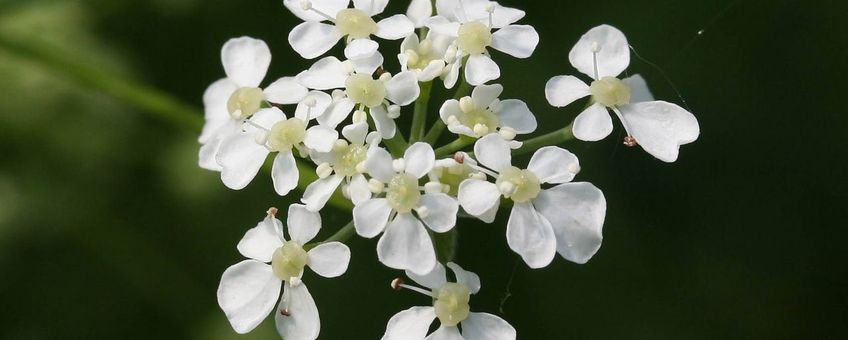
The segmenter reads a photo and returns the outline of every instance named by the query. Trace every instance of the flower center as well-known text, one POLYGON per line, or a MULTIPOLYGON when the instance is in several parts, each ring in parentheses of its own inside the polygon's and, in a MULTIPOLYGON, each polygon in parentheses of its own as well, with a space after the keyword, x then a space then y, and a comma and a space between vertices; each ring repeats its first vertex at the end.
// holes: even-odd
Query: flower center
POLYGON ((370 108, 381 105, 385 99, 386 93, 386 88, 382 81, 373 79, 370 75, 359 74, 355 74, 348 77, 346 81, 346 89, 345 91, 348 97, 355 102, 370 108))
POLYGON ((510 167, 499 174, 496 184, 504 197, 509 198, 516 202, 520 203, 527 202, 537 197, 541 191, 541 184, 539 179, 535 174, 528 170, 522 170, 515 167, 510 167))
POLYGON ((620 79, 613 77, 604 77, 593 82, 590 87, 590 91, 595 101, 607 107, 621 106, 630 103, 631 93, 630 87, 620 79))
POLYGON ((296 118, 292 118, 277 123, 272 127, 269 134, 268 143, 269 148, 274 152, 286 151, 290 150, 296 145, 300 144, 304 140, 306 132, 306 124, 303 120, 296 118))
POLYGON ((261 107, 264 97, 262 90, 254 87, 243 87, 238 89, 232 94, 227 103, 227 108, 232 117, 236 119, 244 119, 256 113, 261 107))
POLYGON ((391 207, 399 213, 408 213, 417 206, 421 197, 418 180, 410 174, 398 174, 392 178, 388 185, 388 188, 386 192, 386 197, 391 207))
POLYGON ((294 278, 298 278, 301 274, 307 262, 307 254, 301 245, 293 241, 288 241, 275 251, 272 257, 272 269, 277 277, 284 281, 288 281, 294 278))
POLYGON ((357 169, 358 165, 366 160, 367 152, 367 147, 355 144, 350 144, 343 146, 339 146, 335 151, 337 155, 336 163, 333 170, 339 175, 344 176, 352 176, 360 173, 357 169))
POLYGON ((470 97, 466 97, 469 99, 462 101, 460 107, 464 115, 460 115, 457 118, 462 125, 469 127, 473 130, 477 137, 481 137, 497 130, 499 123, 499 119, 492 111, 487 108, 482 108, 476 107, 470 97))
POLYGON ((473 173, 473 169, 466 164, 457 164, 443 169, 439 178, 439 182, 448 186, 448 195, 455 197, 458 195, 458 191, 459 185, 473 173))
POLYGON ((491 29, 482 23, 475 21, 460 25, 457 41, 457 47, 462 50, 470 54, 480 54, 486 52, 486 48, 492 44, 492 36, 491 29))
POLYGON ((468 317, 470 312, 469 302, 470 300, 470 292, 468 288, 461 284, 455 283, 447 283, 439 288, 433 290, 435 312, 440 321, 443 326, 455 326, 468 317))
POLYGON ((343 35, 347 35, 352 39, 357 39, 366 38, 377 32, 378 29, 377 24, 370 16, 363 11, 353 8, 350 8, 339 11, 336 17, 336 26, 343 35))
POLYGON ((426 68, 434 59, 432 55, 433 50, 431 40, 426 39, 421 41, 417 49, 409 49, 405 51, 408 58, 407 66, 412 69, 417 69, 422 70, 426 68))

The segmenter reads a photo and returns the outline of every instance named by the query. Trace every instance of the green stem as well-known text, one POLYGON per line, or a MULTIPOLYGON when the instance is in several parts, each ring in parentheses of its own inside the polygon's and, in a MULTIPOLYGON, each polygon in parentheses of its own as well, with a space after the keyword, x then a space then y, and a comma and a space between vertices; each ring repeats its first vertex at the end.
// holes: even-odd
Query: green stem
POLYGON ((461 137, 450 143, 435 150, 437 158, 451 155, 465 147, 474 143, 476 139, 470 137, 464 136, 459 136, 461 137))
POLYGON ((326 243, 333 242, 340 242, 345 243, 356 234, 353 220, 339 230, 334 234, 326 239, 320 242, 311 243, 304 246, 304 249, 308 251, 319 245, 326 243))
POLYGON ((565 127, 547 134, 524 141, 522 147, 511 152, 515 156, 528 154, 534 152, 540 148, 545 146, 558 145, 570 140, 574 139, 572 125, 570 124, 565 127))
POLYGON ((432 237, 437 258, 439 262, 444 264, 453 261, 455 257, 457 248, 459 235, 457 227, 456 226, 448 232, 442 233, 432 233, 432 237))
POLYGON ((408 146, 408 144, 400 131, 398 130, 393 138, 382 141, 387 148, 394 157, 402 157, 404 153, 408 146))
MULTIPOLYGON (((439 118, 426 134, 424 138, 424 141, 432 145, 436 143, 441 136, 445 129, 447 125, 439 118)), ((453 99, 458 100, 464 97, 470 95, 472 88, 465 80, 463 76, 460 80, 460 84, 459 87, 455 93, 453 99)))
MULTIPOLYGON (((194 106, 188 104, 157 89, 135 81, 115 76, 106 71, 75 60, 68 59, 67 53, 50 45, 42 43, 32 39, 13 39, 0 34, 0 48, 31 62, 37 63, 45 69, 68 79, 88 88, 108 95, 152 116, 182 128, 192 133, 199 133, 204 123, 203 118, 203 113, 194 106)), ((308 184, 317 179, 313 167, 299 160, 296 164, 301 174, 298 187, 302 192, 308 184)), ((338 208, 348 210, 352 207, 351 203, 337 194, 327 203, 338 208)))
POLYGON ((420 83, 420 93, 418 99, 416 100, 411 128, 409 142, 414 143, 420 141, 423 137, 425 133, 428 109, 433 82, 431 81, 424 83, 420 83))

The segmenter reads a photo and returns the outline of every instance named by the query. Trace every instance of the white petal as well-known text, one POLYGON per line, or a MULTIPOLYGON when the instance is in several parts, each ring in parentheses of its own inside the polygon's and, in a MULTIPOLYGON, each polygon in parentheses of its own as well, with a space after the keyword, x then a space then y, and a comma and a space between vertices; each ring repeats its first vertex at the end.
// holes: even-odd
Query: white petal
POLYGON ((450 99, 445 101, 439 110, 440 118, 447 124, 449 117, 458 115, 463 114, 459 104, 459 100, 450 99))
POLYGON ((385 84, 387 93, 387 99, 396 104, 401 106, 405 106, 411 104, 418 98, 420 91, 417 78, 413 72, 408 71, 399 73, 393 77, 385 84))
POLYGON ((406 13, 407 17, 413 22, 416 28, 423 27, 428 19, 433 15, 433 9, 431 0, 412 0, 410 4, 406 13))
POLYGON ((221 56, 223 65, 228 78, 234 82, 240 87, 258 87, 265 76, 271 61, 271 55, 270 50, 264 41, 248 37, 232 38, 222 47, 221 56))
POLYGON ((546 98, 551 105, 557 107, 564 107, 579 99, 590 95, 590 87, 583 81, 573 76, 557 76, 549 80, 546 85, 545 92, 546 98))
MULTIPOLYGON (((501 194, 497 187, 494 183, 476 179, 467 179, 460 184, 458 195, 458 200, 463 209, 469 214, 478 217, 484 214, 494 208, 496 209, 500 202, 501 194)), ((491 223, 490 220, 485 222, 491 223)))
POLYGON ((303 197, 301 200, 307 207, 311 211, 320 211, 338 188, 344 178, 341 176, 334 175, 326 178, 317 180, 309 184, 304 192, 303 197))
POLYGON ((246 187, 258 173, 265 161, 269 153, 268 149, 265 146, 257 144, 253 136, 246 134, 238 134, 229 137, 223 140, 217 157, 218 163, 222 166, 221 177, 224 184, 229 188, 235 190, 240 190, 246 187))
POLYGON ((219 133, 220 129, 233 121, 227 109, 227 103, 233 93, 237 90, 238 86, 231 80, 227 78, 223 78, 213 83, 204 91, 203 98, 205 123, 201 134, 198 140, 201 144, 205 144, 214 139, 223 138, 219 133))
POLYGON ((201 146, 198 155, 198 163, 201 168, 212 171, 220 172, 223 168, 217 162, 217 153, 218 153, 221 140, 219 139, 209 141, 209 142, 201 146))
POLYGON ((446 65, 445 61, 441 60, 432 60, 424 69, 419 71, 417 77, 419 82, 429 82, 442 75, 446 65))
POLYGON ((352 101, 346 98, 334 102, 329 108, 328 108, 324 114, 318 117, 319 124, 334 128, 348 117, 353 110, 356 104, 352 101))
POLYGON ((311 91, 298 103, 294 116, 300 119, 308 122, 309 121, 317 118, 325 114, 330 106, 333 104, 333 99, 329 94, 319 91, 311 91))
POLYGON ((317 58, 327 52, 338 43, 342 36, 338 29, 334 26, 318 22, 307 21, 298 25, 289 33, 288 40, 293 49, 304 58, 309 59, 317 58))
POLYGON ((435 152, 429 144, 422 142, 417 142, 408 147, 404 155, 405 166, 405 172, 417 178, 421 178, 428 174, 432 169, 435 163, 435 152))
POLYGON ((527 169, 537 175, 542 183, 547 183, 558 184, 570 182, 580 170, 579 161, 575 155, 567 150, 553 146, 549 146, 538 149, 532 157, 527 169))
POLYGON ((493 35, 492 48, 508 54, 517 58, 527 58, 531 56, 535 50, 539 42, 539 35, 533 27, 528 25, 511 25, 498 30, 493 35))
POLYGON ((547 266, 552 260, 556 252, 556 238, 549 222, 537 212, 531 203, 515 203, 507 224, 507 240, 510 248, 521 256, 528 266, 535 269, 547 266))
POLYGON ((426 214, 419 214, 420 219, 432 230, 438 233, 443 233, 453 229, 456 223, 456 219, 459 207, 458 202, 453 198, 445 194, 439 193, 434 194, 426 194, 421 197, 420 205, 426 208, 426 214))
POLYGON ((358 235, 368 238, 373 238, 385 230, 392 209, 385 198, 376 198, 364 202, 354 207, 353 212, 354 225, 358 235))
POLYGON ((405 274, 416 283, 422 286, 427 288, 434 289, 438 288, 447 283, 446 269, 445 266, 438 262, 435 267, 428 273, 423 275, 419 275, 409 271, 406 271, 405 274))
POLYGON ((295 77, 282 77, 268 86, 263 90, 266 100, 272 103, 281 104, 294 104, 299 102, 308 94, 308 90, 297 82, 295 77))
POLYGON ((414 33, 415 25, 405 14, 398 14, 382 20, 378 22, 378 31, 374 34, 384 39, 391 40, 395 40, 402 39, 409 35, 414 33))
POLYGON ((355 144, 364 145, 368 132, 368 125, 364 122, 359 123, 355 123, 350 125, 345 126, 342 131, 343 136, 351 143, 355 144))
POLYGON ((351 202, 355 205, 362 203, 372 198, 372 194, 368 186, 368 182, 364 175, 356 175, 351 178, 350 184, 349 182, 348 187, 348 191, 351 202))
POLYGON ((516 133, 523 134, 531 133, 535 131, 537 127, 537 122, 534 115, 530 110, 526 103, 520 100, 512 99, 501 101, 501 107, 497 114, 499 117, 501 127, 511 127, 516 133))
POLYGON ((264 220, 259 222, 257 226, 248 230, 238 244, 237 248, 242 255, 248 258, 264 262, 271 262, 272 256, 277 249, 283 245, 282 235, 280 230, 281 222, 272 216, 267 216, 264 220))
POLYGON ((569 59, 572 65, 579 71, 594 79, 598 79, 608 76, 614 77, 619 75, 628 67, 630 59, 630 54, 629 45, 626 38, 622 32, 612 26, 606 25, 600 25, 590 30, 582 36, 569 53, 569 59), (597 62, 598 72, 596 76, 595 72, 595 54, 597 55, 597 62), (597 54, 593 52, 593 47, 597 47, 597 54))
POLYGON ((427 27, 433 32, 437 33, 437 34, 455 38, 458 36, 458 31, 460 27, 460 23, 456 21, 451 21, 444 17, 439 16, 428 19, 427 23, 427 27))
POLYGON ((277 329, 279 333, 284 339, 291 340, 313 340, 317 338, 320 332, 320 319, 318 311, 313 298, 305 285, 303 283, 294 286, 287 284, 285 288, 287 292, 283 293, 283 298, 288 300, 281 299, 278 310, 275 314, 275 320, 277 329), (285 316, 278 311, 287 308, 289 316, 285 316))
POLYGON ((605 217, 606 203, 603 193, 592 184, 580 182, 581 183, 566 183, 543 191, 534 202, 538 210, 552 225, 557 241, 557 251, 563 258, 576 263, 586 263, 600 248, 602 241, 602 229, 605 217))
POLYGON ((486 313, 470 313, 467 319, 461 323, 463 336, 466 340, 512 340, 516 339, 516 330, 508 323, 500 317, 486 313))
POLYGON ((285 196, 295 188, 296 188, 299 180, 299 170, 293 154, 290 150, 278 153, 273 162, 271 175, 275 191, 281 196, 285 196))
POLYGON ((379 44, 373 40, 367 39, 355 39, 348 44, 345 49, 344 54, 347 59, 355 59, 366 58, 378 52, 379 44))
POLYGON ((490 134, 476 141, 474 148, 475 155, 479 163, 493 170, 498 172, 511 166, 511 150, 507 141, 506 141, 497 134, 490 134))
POLYGON ((425 340, 461 340, 465 339, 460 335, 459 329, 455 326, 447 326, 441 325, 436 331, 425 338, 425 340))
POLYGON ((380 105, 369 109, 370 114, 374 122, 376 130, 380 133, 381 138, 386 139, 390 139, 394 137, 397 131, 397 127, 394 119, 389 118, 387 110, 384 105, 380 105))
POLYGON ((457 264, 452 262, 448 262, 447 265, 454 273, 457 281, 456 282, 461 284, 465 286, 469 289, 472 294, 476 294, 481 288, 481 284, 479 276, 476 273, 465 270, 457 264))
POLYGON ((576 117, 573 123, 573 133, 576 138, 583 141, 598 141, 606 137, 612 132, 613 128, 611 117, 605 106, 596 103, 587 108, 576 117))
POLYGON ((349 72, 349 71, 341 61, 334 57, 327 57, 318 61, 314 64, 308 70, 301 73, 297 76, 297 81, 303 85, 311 89, 322 90, 329 90, 339 88, 344 88, 349 72))
POLYGON ((482 85, 475 87, 472 93, 472 98, 475 105, 479 108, 488 108, 495 100, 499 98, 503 91, 503 86, 499 84, 493 84, 491 85, 482 85))
POLYGON ((304 245, 311 241, 316 236, 320 230, 322 225, 321 217, 319 213, 308 210, 305 205, 297 204, 293 204, 289 206, 287 220, 288 233, 292 240, 304 245))
POLYGON ((448 65, 444 71, 443 79, 444 85, 446 89, 451 89, 455 86, 459 79, 459 74, 461 65, 461 61, 462 60, 458 59, 452 63, 453 64, 448 65))
POLYGON ((477 218, 486 223, 493 223, 497 215, 497 213, 499 209, 499 204, 496 204, 478 216, 476 216, 477 218))
POLYGON ((354 7, 363 11, 372 16, 382 13, 390 0, 353 0, 354 7))
POLYGON ((281 281, 275 275, 270 265, 254 260, 245 260, 226 269, 222 276, 217 292, 218 303, 235 331, 240 334, 244 334, 252 330, 262 322, 274 308, 276 302, 280 295, 281 281))
POLYGON ((374 178, 382 182, 387 184, 396 174, 392 166, 393 159, 389 152, 380 147, 375 147, 368 150, 365 165, 367 172, 374 178))
POLYGON ((631 95, 630 102, 632 103, 647 102, 655 100, 644 78, 640 74, 635 74, 635 75, 621 80, 629 86, 631 91, 631 95))
POLYGON ((332 149, 335 143, 339 138, 338 133, 334 128, 320 125, 316 125, 308 129, 305 136, 304 144, 309 148, 319 152, 330 152, 332 149))
POLYGON ((381 340, 413 340, 424 339, 427 334, 430 326, 436 318, 434 307, 413 307, 395 314, 388 322, 386 331, 381 340))
POLYGON ((307 253, 308 257, 308 264, 311 269, 319 275, 327 278, 331 278, 340 276, 346 272, 351 257, 351 253, 348 247, 342 243, 338 242, 331 242, 318 245, 307 253))
MULTIPOLYGON (((305 21, 324 21, 328 19, 312 10, 304 10, 301 4, 302 4, 303 0, 284 0, 284 5, 296 16, 305 21)), ((311 7, 321 12, 334 16, 341 10, 346 8, 349 6, 350 0, 311 0, 311 7)))
POLYGON ((694 115, 677 105, 662 101, 654 101, 621 106, 620 110, 628 131, 645 151, 664 162, 673 162, 677 160, 679 151, 679 146, 693 142, 699 137, 699 124, 694 115))
POLYGON ((466 63, 465 76, 470 85, 478 86, 492 80, 498 79, 500 76, 500 69, 496 63, 488 56, 483 54, 470 55, 466 63))
POLYGON ((400 214, 386 227, 383 235, 378 242, 377 251, 380 262, 391 268, 410 271, 414 273, 422 274, 429 273, 437 263, 435 253, 431 239, 422 223, 410 213, 400 214))

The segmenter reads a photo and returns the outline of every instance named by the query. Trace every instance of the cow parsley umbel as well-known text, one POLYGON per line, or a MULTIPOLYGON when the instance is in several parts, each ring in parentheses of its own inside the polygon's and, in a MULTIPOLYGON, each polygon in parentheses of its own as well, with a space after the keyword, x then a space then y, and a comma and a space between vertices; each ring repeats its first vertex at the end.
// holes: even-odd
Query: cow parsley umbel
POLYGON ((474 296, 481 288, 479 276, 456 265, 456 247, 475 247, 474 242, 456 242, 460 218, 502 223, 506 217, 506 243, 530 268, 544 268, 558 257, 580 264, 588 262, 601 248, 607 201, 602 191, 592 183, 579 181, 583 168, 576 155, 560 146, 569 140, 595 141, 605 138, 615 129, 610 115, 618 116, 630 146, 640 145, 649 154, 667 163, 678 160, 680 146, 697 140, 700 128, 693 114, 675 104, 654 99, 641 76, 620 77, 630 63, 630 47, 623 33, 610 25, 596 26, 580 37, 568 56, 572 66, 587 77, 556 76, 545 85, 525 78, 528 87, 538 86, 553 107, 564 107, 588 96, 587 106, 568 125, 565 119, 557 130, 539 126, 536 114, 557 115, 552 108, 534 107, 511 96, 509 87, 492 82, 501 77, 500 60, 531 58, 540 40, 535 28, 522 22, 526 12, 486 0, 411 0, 403 13, 388 14, 389 0, 283 0, 286 9, 302 21, 288 34, 288 42, 301 58, 315 59, 309 69, 263 84, 272 59, 267 43, 250 37, 232 38, 223 45, 221 56, 225 77, 211 84, 203 95, 206 123, 200 137, 199 166, 220 173, 224 185, 237 191, 249 185, 265 168, 275 192, 301 202, 288 206, 284 227, 275 208, 269 209, 264 220, 248 231, 236 248, 247 259, 224 270, 218 291, 219 304, 236 333, 248 332, 273 313, 280 336, 288 340, 311 340, 320 337, 319 305, 304 283, 316 279, 306 269, 328 279, 344 274, 352 253, 344 243, 353 237, 376 238, 376 259, 389 268, 402 270, 417 286, 398 279, 392 282, 393 289, 414 291, 427 296, 423 306, 404 309, 389 320, 383 339, 516 339, 516 329, 498 315, 475 312, 474 296), (333 236, 315 242, 322 229, 321 212, 330 209, 348 215, 350 224, 329 227, 333 236), (434 98, 434 85, 455 91, 449 98, 434 98), (342 55, 325 55, 338 44, 342 55), (430 334, 432 323, 440 325, 430 334), (528 160, 518 156, 532 154, 528 160))

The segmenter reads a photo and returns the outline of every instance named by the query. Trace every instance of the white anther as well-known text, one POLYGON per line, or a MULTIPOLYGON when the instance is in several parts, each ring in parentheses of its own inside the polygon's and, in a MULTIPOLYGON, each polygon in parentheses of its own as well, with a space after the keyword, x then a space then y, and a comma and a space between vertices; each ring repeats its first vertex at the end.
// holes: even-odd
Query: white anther
POLYGON ((302 282, 302 281, 300 278, 296 277, 291 277, 288 281, 289 285, 293 287, 299 286, 302 282))
POLYGON ((568 166, 568 171, 573 174, 575 174, 579 173, 581 169, 580 165, 576 163, 573 163, 568 166))
POLYGON ((486 180, 486 176, 484 173, 480 172, 476 172, 469 175, 469 178, 479 180, 486 180))
POLYGON ((304 99, 302 103, 306 106, 312 108, 316 106, 317 104, 317 99, 314 97, 306 97, 308 98, 304 99))
POLYGON ((384 72, 379 76, 379 80, 385 82, 386 82, 392 79, 392 74, 388 72, 384 72))
POLYGON ((401 109, 400 106, 396 105, 390 105, 388 108, 387 116, 391 119, 395 119, 399 118, 401 113, 401 109))
POLYGON ((432 181, 434 182, 429 182, 425 184, 424 188, 426 193, 442 193, 443 191, 443 187, 444 185, 438 182, 432 181))
POLYGON ((301 9, 305 11, 311 10, 312 8, 312 2, 309 0, 302 0, 300 3, 301 9))
POLYGON ((332 166, 328 163, 321 163, 316 169, 316 173, 320 179, 324 179, 332 175, 333 170, 332 166))
POLYGON ((490 4, 486 6, 486 11, 491 14, 495 11, 495 7, 494 4, 490 4))
POLYGON ((364 161, 357 164, 356 163, 355 169, 357 173, 365 173, 367 169, 366 168, 365 162, 364 161))
POLYGON ((332 92, 332 98, 334 102, 338 101, 345 98, 346 96, 345 91, 340 89, 337 89, 332 92))
POLYGON ((429 215, 429 209, 425 206, 421 206, 416 209, 417 214, 418 213, 419 218, 427 218, 429 215))
POLYGON ((345 184, 341 186, 341 191, 344 197, 348 199, 350 199, 350 189, 349 185, 345 184))
POLYGON ((508 198, 513 194, 514 194, 517 188, 516 187, 514 183, 507 181, 503 181, 498 187, 499 191, 503 194, 503 196, 508 198))
POLYGON ((406 164, 404 159, 397 159, 393 161, 392 166, 394 171, 398 173, 401 173, 405 171, 406 164))
POLYGON ((470 96, 466 96, 466 97, 461 98, 459 102, 461 111, 465 113, 469 113, 475 110, 475 105, 472 98, 470 96))
POLYGON ((348 142, 342 139, 339 139, 334 142, 333 149, 335 151, 340 151, 348 147, 348 142))
POLYGON ((498 132, 501 137, 506 140, 509 141, 513 140, 516 136, 517 134, 515 130, 509 127, 502 127, 498 132))
POLYGON ((376 131, 372 131, 367 135, 365 140, 367 145, 374 145, 379 144, 382 139, 380 133, 376 131))
POLYGON ((482 124, 476 124, 473 128, 473 130, 476 135, 480 137, 487 135, 490 131, 488 127, 482 124))
POLYGON ((368 185, 369 191, 370 191, 375 194, 379 194, 383 192, 385 188, 385 184, 380 181, 372 178, 368 181, 368 185))
POLYGON ((591 46, 591 50, 593 53, 597 53, 600 52, 601 48, 601 47, 598 42, 592 42, 591 46))
POLYGON ((353 74, 355 70, 355 69, 351 61, 347 60, 341 63, 342 68, 346 74, 353 74))
POLYGON ((367 121, 367 113, 362 110, 356 110, 353 115, 353 123, 362 123, 367 121))
POLYGON ((461 124, 457 117, 452 115, 447 118, 447 122, 446 122, 448 126, 455 126, 461 124))
POLYGON ((265 145, 267 142, 269 137, 267 132, 261 130, 254 133, 254 140, 257 144, 261 145, 265 145))

